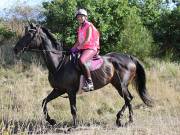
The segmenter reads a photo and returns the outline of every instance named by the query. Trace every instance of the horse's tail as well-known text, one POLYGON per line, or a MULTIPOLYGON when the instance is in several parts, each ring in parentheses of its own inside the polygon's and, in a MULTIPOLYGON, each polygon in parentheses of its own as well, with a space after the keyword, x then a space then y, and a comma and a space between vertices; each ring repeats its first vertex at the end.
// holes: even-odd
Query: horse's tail
POLYGON ((136 75, 134 81, 134 85, 139 95, 142 100, 146 105, 151 107, 153 106, 153 102, 148 93, 146 87, 146 76, 145 71, 142 65, 137 58, 133 57, 131 57, 135 63, 136 65, 136 75))

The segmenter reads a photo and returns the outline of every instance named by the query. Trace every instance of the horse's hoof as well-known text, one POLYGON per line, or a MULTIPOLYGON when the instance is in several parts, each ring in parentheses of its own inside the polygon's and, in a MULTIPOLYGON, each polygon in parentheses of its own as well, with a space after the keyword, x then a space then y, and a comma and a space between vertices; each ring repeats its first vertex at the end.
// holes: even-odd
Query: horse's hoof
POLYGON ((67 131, 70 132, 74 129, 70 127, 70 129, 69 127, 67 131))
POLYGON ((70 129, 69 127, 67 131, 70 132, 74 131, 76 127, 70 127, 70 129))
POLYGON ((73 125, 72 127, 73 129, 77 128, 77 125, 73 125))
POLYGON ((124 126, 121 122, 121 121, 117 119, 116 121, 116 125, 119 127, 123 127, 124 126))
POLYGON ((133 122, 133 120, 129 120, 131 121, 126 122, 124 126, 126 127, 132 124, 133 122))
POLYGON ((49 121, 48 119, 49 124, 53 126, 57 123, 56 122, 54 119, 50 119, 49 121))
POLYGON ((77 127, 77 125, 73 125, 72 127, 68 128, 68 130, 66 131, 70 132, 76 129, 77 127))

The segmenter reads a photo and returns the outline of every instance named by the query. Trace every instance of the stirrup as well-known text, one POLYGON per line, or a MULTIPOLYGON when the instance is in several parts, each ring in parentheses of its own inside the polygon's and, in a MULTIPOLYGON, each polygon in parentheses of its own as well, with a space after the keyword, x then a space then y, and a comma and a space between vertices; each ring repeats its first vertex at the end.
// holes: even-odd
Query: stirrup
POLYGON ((86 92, 94 90, 94 88, 93 83, 88 83, 86 82, 82 88, 85 92, 86 92))

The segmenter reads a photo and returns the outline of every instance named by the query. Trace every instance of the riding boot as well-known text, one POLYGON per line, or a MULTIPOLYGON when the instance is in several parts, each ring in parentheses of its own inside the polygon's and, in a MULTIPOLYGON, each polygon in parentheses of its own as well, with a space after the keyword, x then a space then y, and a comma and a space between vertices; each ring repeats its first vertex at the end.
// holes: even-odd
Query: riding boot
POLYGON ((86 78, 86 81, 83 87, 81 88, 86 92, 94 90, 94 86, 92 80, 92 78, 88 78, 87 80, 86 78))
POLYGON ((82 88, 85 92, 89 92, 88 91, 94 90, 94 86, 92 80, 90 71, 87 65, 86 64, 82 64, 82 67, 81 65, 83 73, 85 77, 86 81, 83 87, 82 88))

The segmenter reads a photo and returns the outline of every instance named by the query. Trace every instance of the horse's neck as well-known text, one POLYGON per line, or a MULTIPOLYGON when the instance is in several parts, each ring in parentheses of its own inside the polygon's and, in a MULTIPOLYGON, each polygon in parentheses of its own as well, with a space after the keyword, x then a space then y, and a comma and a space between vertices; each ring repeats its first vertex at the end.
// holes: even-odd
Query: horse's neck
POLYGON ((48 39, 44 40, 43 41, 43 48, 44 46, 43 51, 44 49, 43 54, 43 56, 48 69, 49 69, 49 71, 53 73, 57 72, 58 68, 59 70, 59 66, 61 63, 63 58, 62 51, 57 50, 54 44, 48 39))

